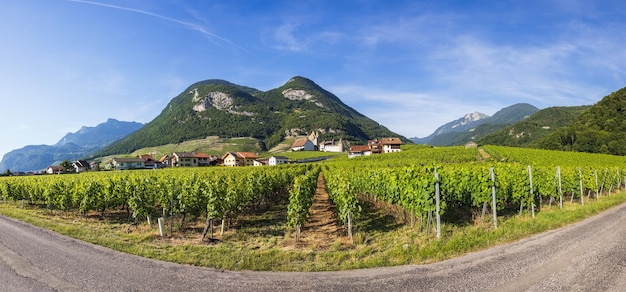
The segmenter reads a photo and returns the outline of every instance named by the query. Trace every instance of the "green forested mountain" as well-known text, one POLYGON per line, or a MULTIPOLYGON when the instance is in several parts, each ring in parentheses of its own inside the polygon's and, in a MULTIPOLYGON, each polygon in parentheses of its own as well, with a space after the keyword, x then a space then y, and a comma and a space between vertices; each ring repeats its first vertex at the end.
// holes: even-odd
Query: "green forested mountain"
MULTIPOLYGON (((525 103, 519 103, 503 108, 490 117, 483 114, 479 119, 468 119, 469 114, 462 118, 447 124, 439 128, 432 134, 426 138, 418 139, 412 139, 413 142, 433 145, 438 146, 443 146, 462 145, 470 141, 476 141, 488 135, 499 131, 514 123, 525 119, 539 110, 535 106, 525 103)), ((476 112, 474 115, 480 114, 476 112)))
POLYGON ((556 131, 560 128, 569 124, 591 106, 576 106, 574 107, 551 107, 538 111, 527 119, 523 120, 495 133, 486 136, 478 141, 479 144, 486 144, 507 146, 520 147, 536 147, 539 140, 556 131))
POLYGON ((301 77, 294 77, 281 87, 264 92, 259 90, 234 84, 221 80, 207 80, 193 84, 172 100, 156 118, 124 139, 100 151, 97 156, 125 153, 130 153, 140 148, 180 142, 210 136, 233 137, 253 137, 258 139, 263 148, 268 149, 276 145, 287 136, 304 134, 318 130, 321 139, 340 139, 362 142, 379 137, 395 136, 407 141, 404 137, 394 133, 346 105, 336 96, 320 87, 311 80, 301 77))
POLYGON ((542 139, 538 142, 538 146, 542 148, 558 150, 569 150, 594 153, 605 153, 619 155, 626 155, 626 87, 607 96, 584 112, 579 116, 570 124, 564 127, 558 129, 553 133, 542 139))

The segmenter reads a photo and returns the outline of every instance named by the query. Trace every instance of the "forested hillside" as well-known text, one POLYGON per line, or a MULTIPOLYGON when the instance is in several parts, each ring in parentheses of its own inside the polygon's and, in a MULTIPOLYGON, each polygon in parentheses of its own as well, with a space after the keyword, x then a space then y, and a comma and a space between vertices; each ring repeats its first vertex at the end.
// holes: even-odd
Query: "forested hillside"
POLYGON ((481 145, 485 144, 518 147, 536 147, 539 140, 554 132, 558 129, 571 123, 574 119, 578 117, 591 106, 576 106, 574 107, 552 107, 541 110, 530 117, 504 129, 495 133, 489 135, 478 141, 481 145))
POLYGON ((603 153, 619 155, 626 155, 626 87, 610 94, 584 112, 569 125, 558 129, 553 133, 541 140, 538 144, 540 148, 559 150, 569 150, 594 153, 603 153))
POLYGON ((248 87, 237 85, 221 80, 209 80, 196 83, 190 86, 168 104, 161 114, 138 131, 102 151, 96 155, 101 156, 124 153, 130 153, 139 148, 175 143, 212 136, 229 137, 252 137, 258 139, 262 149, 269 149, 276 145, 286 137, 305 134, 315 131, 319 132, 321 140, 340 139, 362 143, 370 139, 393 136, 408 140, 356 111, 342 102, 338 97, 322 88, 310 80, 302 77, 294 77, 282 86, 265 92, 248 87))

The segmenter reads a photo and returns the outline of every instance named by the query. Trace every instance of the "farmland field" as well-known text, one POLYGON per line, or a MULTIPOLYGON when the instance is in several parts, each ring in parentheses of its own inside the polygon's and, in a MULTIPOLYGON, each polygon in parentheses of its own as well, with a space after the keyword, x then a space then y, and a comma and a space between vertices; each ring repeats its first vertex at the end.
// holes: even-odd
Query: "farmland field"
POLYGON ((403 152, 351 159, 337 158, 320 163, 265 167, 231 168, 198 168, 86 173, 69 175, 0 178, 0 213, 87 241, 142 256, 189 264, 235 270, 281 270, 304 271, 335 270, 432 262, 511 241, 571 223, 626 201, 626 196, 622 193, 626 180, 626 157, 489 146, 479 149, 456 147, 427 148, 414 146, 405 148, 403 152), (157 222, 159 217, 163 218, 163 236, 157 222))

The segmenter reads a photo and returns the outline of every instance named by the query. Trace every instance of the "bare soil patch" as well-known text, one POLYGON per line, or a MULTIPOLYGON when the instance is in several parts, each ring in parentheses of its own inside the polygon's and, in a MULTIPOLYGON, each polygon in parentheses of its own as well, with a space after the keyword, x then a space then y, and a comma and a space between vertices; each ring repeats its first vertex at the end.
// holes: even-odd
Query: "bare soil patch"
POLYGON ((479 152, 482 157, 483 160, 487 160, 487 159, 491 158, 491 155, 484 150, 485 149, 479 148, 479 152))
POLYGON ((337 247, 349 245, 349 241, 342 226, 340 226, 336 208, 329 196, 323 174, 318 175, 318 182, 317 187, 310 210, 307 222, 302 228, 300 240, 295 247, 302 249, 323 250, 333 247, 337 247))

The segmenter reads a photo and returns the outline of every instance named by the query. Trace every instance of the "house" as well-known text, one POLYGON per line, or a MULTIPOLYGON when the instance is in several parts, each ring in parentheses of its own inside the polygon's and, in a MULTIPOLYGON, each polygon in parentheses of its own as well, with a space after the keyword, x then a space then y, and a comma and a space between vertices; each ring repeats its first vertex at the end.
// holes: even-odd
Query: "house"
POLYGON ((173 165, 172 160, 173 160, 172 156, 168 155, 163 155, 159 160, 160 163, 165 167, 173 167, 173 165))
POLYGON ((320 143, 319 147, 319 151, 326 152, 344 152, 344 147, 342 139, 341 138, 337 144, 335 144, 334 140, 332 141, 324 141, 320 143))
POLYGON ((254 160, 253 165, 256 166, 264 166, 268 165, 269 161, 269 159, 256 159, 258 160, 254 160))
POLYGON ((46 168, 45 173, 50 174, 60 174, 65 172, 65 168, 62 166, 50 166, 46 168))
POLYGON ((315 150, 315 146, 313 142, 307 138, 300 138, 295 141, 291 148, 292 151, 313 151, 315 150))
POLYGON ((367 156, 373 154, 400 152, 401 150, 402 141, 396 137, 391 138, 386 138, 371 140, 368 141, 367 145, 363 145, 351 146, 349 152, 349 158, 360 156, 367 156))
POLYGON ((113 158, 109 166, 117 170, 139 169, 141 169, 145 168, 145 163, 143 159, 139 158, 113 158))
MULTIPOLYGON (((217 156, 213 155, 210 155, 206 163, 207 166, 211 166, 222 165, 223 163, 222 157, 217 156)), ((199 161, 201 161, 200 159, 199 161)))
POLYGON ((194 153, 186 152, 174 152, 172 155, 172 166, 185 167, 197 167, 198 165, 198 159, 194 153))
POLYGON ((396 137, 392 137, 394 138, 382 138, 379 143, 382 145, 382 151, 383 153, 387 153, 400 152, 401 150, 402 141, 398 138, 396 137))
POLYGON ((194 153, 195 156, 198 160, 198 166, 209 166, 211 157, 207 154, 203 153, 194 153))
POLYGON ((378 154, 382 153, 382 145, 381 145, 379 140, 377 139, 373 140, 368 140, 367 146, 368 146, 371 152, 371 154, 378 154))
POLYGON ((238 156, 242 158, 242 163, 244 163, 240 165, 247 166, 252 166, 255 160, 258 158, 256 154, 249 152, 236 152, 238 156))
POLYGON ((256 154, 249 152, 227 152, 223 157, 224 165, 227 166, 250 166, 254 165, 254 161, 258 158, 256 154))
POLYGON ((314 149, 319 149, 319 133, 318 133, 315 131, 314 131, 308 136, 308 140, 309 140, 313 143, 314 149))
POLYGON ((227 152, 222 158, 224 166, 238 166, 240 162, 241 158, 237 156, 238 155, 234 152, 227 152))
POLYGON ((287 164, 288 162, 288 158, 283 156, 273 156, 269 158, 268 163, 269 166, 274 166, 282 164, 287 164))
POLYGON ((478 146, 478 144, 472 141, 469 142, 464 145, 466 149, 471 148, 477 148, 478 146))
POLYGON ((148 154, 143 154, 145 155, 140 155, 140 158, 144 160, 144 167, 150 169, 162 167, 162 165, 160 161, 155 160, 153 156, 148 154))
POLYGON ((351 146, 349 150, 349 156, 347 157, 351 158, 361 156, 368 156, 372 154, 372 152, 370 149, 369 145, 358 145, 354 146, 351 146))
POLYGON ((75 171, 76 172, 78 173, 90 170, 91 168, 90 163, 84 160, 77 160, 72 163, 72 165, 75 171))

